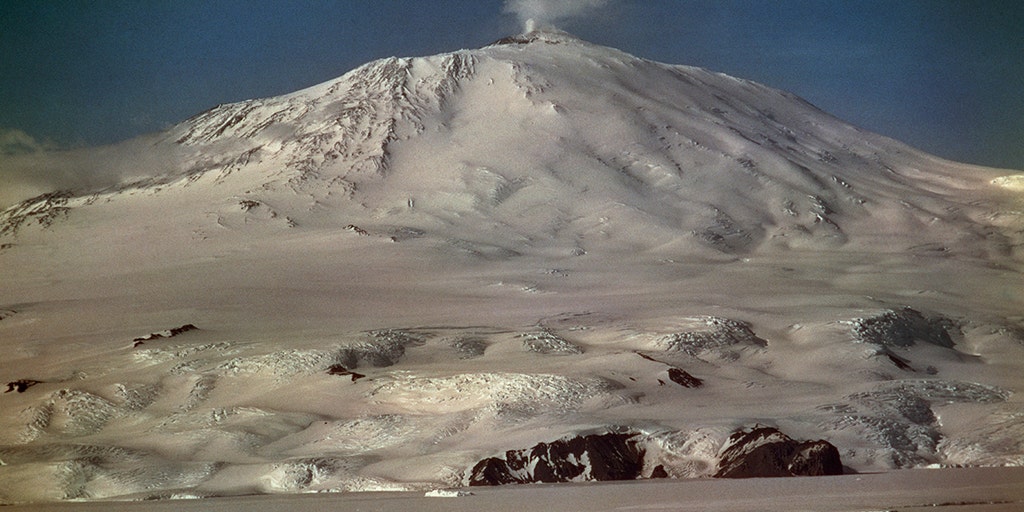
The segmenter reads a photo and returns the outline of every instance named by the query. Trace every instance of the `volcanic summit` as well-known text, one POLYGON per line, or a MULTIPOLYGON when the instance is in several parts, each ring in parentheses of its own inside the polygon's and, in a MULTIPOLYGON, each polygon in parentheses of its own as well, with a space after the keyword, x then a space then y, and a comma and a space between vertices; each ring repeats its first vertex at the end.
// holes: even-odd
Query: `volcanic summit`
POLYGON ((220 105, 159 134, 102 149, 130 165, 140 152, 164 156, 160 171, 140 167, 130 182, 105 190, 55 191, 0 212, 0 335, 8 347, 1 373, 10 390, 0 397, 0 502, 93 498, 210 496, 241 493, 417 489, 467 485, 474 465, 516 468, 532 452, 572 480, 603 473, 577 459, 589 449, 628 453, 631 478, 713 476, 725 455, 760 451, 736 446, 743 432, 768 432, 796 447, 829 444, 829 467, 871 470, 943 465, 1024 465, 1024 316, 1022 200, 1014 173, 946 161, 842 122, 792 94, 704 69, 654 62, 548 30, 507 38, 485 47, 433 56, 376 60, 331 81, 283 96, 220 105))

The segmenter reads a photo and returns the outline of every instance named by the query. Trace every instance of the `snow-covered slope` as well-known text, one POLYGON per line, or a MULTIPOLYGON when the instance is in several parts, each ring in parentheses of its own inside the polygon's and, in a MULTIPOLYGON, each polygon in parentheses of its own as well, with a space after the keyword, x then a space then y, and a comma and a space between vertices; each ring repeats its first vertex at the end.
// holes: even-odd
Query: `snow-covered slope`
MULTIPOLYGON (((0 374, 11 390, 0 396, 0 502, 85 497, 197 495, 425 487, 462 484, 479 460, 582 433, 627 431, 644 439, 644 455, 670 477, 712 475, 729 434, 752 425, 774 426, 797 439, 828 439, 851 469, 879 469, 935 464, 1024 464, 1024 342, 1021 196, 1012 173, 944 161, 843 123, 788 93, 706 70, 647 61, 556 32, 535 32, 470 51, 371 62, 335 80, 287 95, 218 106, 147 142, 153 154, 167 155, 159 176, 140 168, 137 181, 99 192, 55 192, 0 213, 0 334, 7 348, 0 374)), ((141 142, 120 149, 130 160, 141 142)))

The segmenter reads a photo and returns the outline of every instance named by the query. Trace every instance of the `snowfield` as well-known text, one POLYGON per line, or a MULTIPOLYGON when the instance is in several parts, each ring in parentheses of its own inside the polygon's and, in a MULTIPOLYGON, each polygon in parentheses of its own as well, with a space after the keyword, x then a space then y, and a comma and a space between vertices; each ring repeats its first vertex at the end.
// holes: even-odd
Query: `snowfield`
MULTIPOLYGON (((656 63, 550 31, 517 36, 477 50, 371 62, 331 82, 283 96, 217 106, 157 136, 103 149, 128 156, 147 143, 172 171, 148 172, 114 190, 53 192, 0 212, 0 334, 5 350, 0 379, 0 505, 82 500, 206 498, 227 510, 255 504, 272 511, 282 501, 213 501, 214 497, 325 492, 410 491, 380 496, 381 510, 517 499, 527 511, 542 500, 505 490, 462 491, 477 464, 551 447, 543 464, 571 466, 574 481, 596 480, 607 447, 594 440, 615 438, 641 478, 709 478, 737 451, 735 433, 771 427, 793 442, 826 440, 840 455, 849 504, 910 507, 954 502, 924 499, 930 489, 960 502, 953 510, 1009 510, 1024 503, 1020 470, 962 469, 967 485, 949 486, 940 472, 899 471, 908 494, 891 489, 871 503, 862 497, 889 484, 872 472, 929 467, 1024 466, 1024 202, 1020 174, 945 161, 841 122, 791 94, 703 69, 656 63)), ((713 492, 735 498, 713 510, 742 510, 766 483, 685 482, 634 482, 633 504, 652 507, 713 492)), ((579 491, 597 500, 618 485, 535 489, 569 501, 579 491)), ((814 491, 821 478, 802 483, 773 483, 780 496, 814 491)), ((815 504, 817 510, 868 510, 834 503, 815 504)), ((517 475, 537 474, 538 459, 528 459, 517 475)), ((291 510, 323 504, 311 498, 287 503, 291 510)))

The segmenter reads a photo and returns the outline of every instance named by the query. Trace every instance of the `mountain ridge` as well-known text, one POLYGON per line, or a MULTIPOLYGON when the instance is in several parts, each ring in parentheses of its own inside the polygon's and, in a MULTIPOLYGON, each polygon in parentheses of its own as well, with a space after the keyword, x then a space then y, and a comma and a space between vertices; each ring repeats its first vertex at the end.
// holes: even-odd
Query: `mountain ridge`
MULTIPOLYGON (((314 204, 339 195, 367 205, 375 218, 415 206, 446 224, 451 216, 502 205, 525 188, 558 190, 580 200, 618 204, 641 215, 631 223, 678 226, 705 245, 726 253, 746 253, 768 240, 786 244, 842 245, 849 239, 835 216, 879 217, 903 231, 948 208, 964 208, 957 196, 999 176, 999 172, 944 162, 887 139, 849 126, 789 93, 702 69, 657 63, 584 42, 562 32, 534 32, 474 50, 462 50, 431 57, 378 59, 340 77, 290 94, 217 106, 177 125, 154 143, 177 160, 177 172, 128 185, 139 189, 204 180, 222 182, 241 170, 248 176, 234 187, 234 194, 255 202, 277 188, 303 194, 314 204), (405 172, 399 179, 388 176, 395 155, 415 155, 402 169, 429 167, 431 172, 405 172), (576 99, 597 97, 614 110, 592 113, 576 99), (907 204, 902 210, 867 212, 883 202, 907 204), (531 153, 525 158, 493 150, 512 147, 531 153), (858 191, 862 186, 873 187, 870 199, 858 191), (532 162, 541 168, 523 169, 522 161, 532 162), (762 204, 770 193, 778 204, 762 204), (401 149, 424 140, 414 151, 401 149)), ((552 226, 580 216, 596 221, 610 216, 591 211, 554 211, 533 222, 552 226)), ((517 225, 508 236, 518 238, 536 235, 517 225)), ((525 209, 546 206, 541 198, 525 209)), ((660 228, 650 236, 671 236, 660 228)), ((293 221, 302 214, 287 212, 293 221)))

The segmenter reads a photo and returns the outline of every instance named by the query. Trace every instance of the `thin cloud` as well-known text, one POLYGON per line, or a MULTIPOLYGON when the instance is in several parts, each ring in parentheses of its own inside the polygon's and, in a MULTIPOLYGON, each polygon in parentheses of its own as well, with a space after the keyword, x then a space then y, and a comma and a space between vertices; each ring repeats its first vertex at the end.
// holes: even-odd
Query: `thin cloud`
POLYGON ((0 133, 0 210, 41 194, 61 190, 69 190, 76 193, 88 193, 105 189, 148 176, 157 176, 175 172, 178 168, 179 157, 171 148, 153 143, 154 137, 144 137, 109 146, 77 149, 61 149, 51 143, 38 141, 21 130, 4 128, 0 133))
POLYGON ((554 27, 561 23, 587 17, 611 5, 615 0, 506 0, 504 7, 504 12, 514 14, 526 33, 539 28, 554 27))
POLYGON ((9 156, 27 154, 54 149, 56 145, 47 141, 39 141, 22 130, 6 128, 0 128, 0 155, 9 156))

